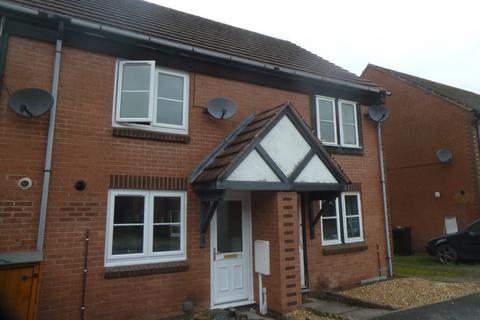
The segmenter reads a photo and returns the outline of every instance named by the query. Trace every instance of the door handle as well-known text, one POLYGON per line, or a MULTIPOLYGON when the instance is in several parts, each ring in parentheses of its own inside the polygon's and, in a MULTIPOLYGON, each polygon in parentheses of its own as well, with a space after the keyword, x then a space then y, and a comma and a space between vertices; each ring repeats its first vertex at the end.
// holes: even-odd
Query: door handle
POLYGON ((214 246, 213 251, 213 258, 215 262, 216 260, 216 249, 214 246))

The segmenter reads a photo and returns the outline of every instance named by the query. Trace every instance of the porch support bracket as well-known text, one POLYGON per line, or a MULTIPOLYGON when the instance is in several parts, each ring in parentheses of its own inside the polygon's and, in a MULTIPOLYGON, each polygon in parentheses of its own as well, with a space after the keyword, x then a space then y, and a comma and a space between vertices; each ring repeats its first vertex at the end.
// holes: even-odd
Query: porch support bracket
POLYGON ((222 201, 224 192, 222 191, 212 196, 201 199, 200 214, 200 241, 199 245, 201 249, 205 247, 205 242, 206 234, 208 230, 210 223, 217 208, 220 201, 222 201))
MULTIPOLYGON (((311 206, 310 204, 309 216, 310 224, 310 239, 315 239, 315 227, 318 223, 326 208, 326 206, 323 206, 314 216, 313 208, 312 204, 311 206)), ((330 201, 334 200, 339 196, 337 195, 331 195, 324 199, 321 200, 324 201, 330 201)))

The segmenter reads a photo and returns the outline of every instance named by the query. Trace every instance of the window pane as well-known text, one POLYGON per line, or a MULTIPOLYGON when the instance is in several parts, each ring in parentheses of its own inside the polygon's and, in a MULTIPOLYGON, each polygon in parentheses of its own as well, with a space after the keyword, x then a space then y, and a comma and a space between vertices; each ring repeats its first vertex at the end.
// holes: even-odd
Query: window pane
POLYGON ((166 74, 158 73, 158 79, 157 83, 158 83, 157 93, 158 97, 161 97, 171 99, 183 100, 183 77, 175 76, 166 74))
POLYGON ((334 116, 333 111, 334 110, 332 101, 319 100, 318 102, 319 108, 319 115, 321 120, 328 120, 332 121, 334 120, 334 116))
POLYGON ((149 116, 149 92, 123 92, 121 95, 120 116, 124 118, 145 118, 149 116))
POLYGON ((218 246, 217 251, 218 253, 239 252, 243 251, 242 222, 242 205, 241 201, 224 201, 218 205, 217 212, 217 242, 218 246))
POLYGON ((334 200, 332 201, 322 201, 322 217, 336 217, 336 211, 335 202, 334 200))
POLYGON ((322 221, 322 225, 323 227, 322 232, 323 240, 327 241, 330 240, 338 240, 339 236, 337 232, 337 220, 335 219, 323 219, 322 221))
POLYGON ((177 197, 154 197, 154 223, 163 223, 180 222, 181 198, 177 197))
POLYGON ((359 217, 348 217, 346 218, 347 228, 347 237, 349 238, 353 238, 360 237, 360 224, 359 217))
POLYGON ((358 215, 359 213, 357 197, 356 195, 345 195, 344 199, 345 201, 345 207, 346 215, 349 216, 354 215, 358 215))
POLYGON ((158 225, 153 227, 153 252, 172 251, 176 251, 180 250, 180 240, 181 238, 180 225, 158 225))
POLYGON ((334 123, 332 122, 325 122, 321 121, 320 124, 320 131, 321 141, 324 142, 335 142, 335 136, 334 123))
POLYGON ((356 137, 356 128, 354 125, 350 125, 344 124, 343 127, 343 142, 346 144, 355 145, 357 144, 356 137))
POLYGON ((347 104, 343 103, 342 106, 342 120, 344 123, 355 124, 355 117, 354 112, 355 114, 355 109, 353 105, 351 104, 347 104))
POLYGON ((166 100, 158 98, 157 101, 157 122, 160 123, 175 125, 182 125, 183 121, 183 103, 181 102, 166 100))
POLYGON ((124 254, 143 253, 143 226, 114 226, 113 231, 113 238, 112 253, 113 255, 120 254, 124 254))
POLYGON ((122 90, 145 90, 150 91, 150 75, 151 69, 150 65, 146 64, 123 64, 122 85, 122 90))
POLYGON ((139 223, 143 223, 144 219, 144 196, 115 196, 114 217, 114 224, 139 223))
POLYGON ((468 229, 468 231, 475 233, 476 233, 480 234, 480 221, 476 223, 471 225, 468 229))

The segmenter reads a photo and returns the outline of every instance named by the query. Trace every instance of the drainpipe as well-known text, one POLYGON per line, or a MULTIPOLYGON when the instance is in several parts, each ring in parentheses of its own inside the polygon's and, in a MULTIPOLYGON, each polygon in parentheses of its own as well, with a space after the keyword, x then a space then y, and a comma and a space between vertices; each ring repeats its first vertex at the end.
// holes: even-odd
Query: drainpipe
POLYGON ((49 185, 51 169, 53 146, 56 117, 57 100, 60 72, 63 30, 64 26, 62 20, 59 23, 59 34, 56 42, 52 81, 52 87, 51 92, 54 102, 49 115, 49 123, 47 141, 44 170, 43 184, 41 198, 39 221, 37 239, 37 246, 36 251, 43 252, 46 219, 48 203, 49 185))
POLYGON ((384 159, 383 152, 382 129, 382 121, 385 119, 381 119, 381 120, 377 122, 377 132, 379 151, 379 158, 380 166, 381 180, 383 203, 384 214, 385 230, 385 234, 387 247, 387 251, 388 271, 389 277, 393 277, 393 270, 391 253, 390 236, 390 231, 388 214, 387 199, 386 184, 385 180, 384 159))

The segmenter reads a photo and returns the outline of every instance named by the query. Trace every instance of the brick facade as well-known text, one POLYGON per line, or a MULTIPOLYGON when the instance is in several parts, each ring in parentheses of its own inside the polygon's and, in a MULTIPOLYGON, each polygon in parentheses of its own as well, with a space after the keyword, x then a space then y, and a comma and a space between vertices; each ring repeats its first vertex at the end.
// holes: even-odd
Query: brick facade
MULTIPOLYGON (((209 238, 206 248, 199 248, 199 199, 190 187, 184 183, 196 165, 242 120, 251 112, 269 108, 289 100, 305 119, 310 119, 310 99, 308 95, 198 74, 190 73, 189 112, 189 141, 168 141, 112 134, 112 103, 114 87, 116 57, 64 47, 62 58, 53 161, 39 304, 39 319, 68 319, 79 317, 82 289, 84 238, 86 230, 90 230, 89 268, 86 291, 86 316, 90 319, 155 319, 181 313, 181 302, 192 299, 196 311, 210 307, 210 269, 209 238), (162 273, 140 276, 105 279, 104 261, 107 196, 109 187, 115 184, 114 176, 157 177, 171 177, 187 190, 187 267, 172 273, 162 273), (228 96, 238 103, 238 112, 232 120, 218 121, 205 114, 201 108, 213 97, 228 96), (83 192, 73 188, 77 180, 84 180, 88 186, 83 192)), ((48 119, 47 115, 34 119, 21 119, 7 108, 7 93, 3 90, 0 103, 0 160, 3 164, 0 168, 0 251, 5 252, 34 250, 35 246, 48 119), (29 176, 35 182, 31 190, 21 191, 16 185, 18 177, 29 176)), ((317 225, 316 239, 307 241, 310 288, 314 290, 352 284, 356 281, 377 276, 376 244, 380 244, 382 268, 385 268, 385 248, 375 126, 363 118, 364 155, 336 155, 335 159, 353 182, 361 184, 364 228, 366 251, 324 256, 317 225)), ((265 278, 269 308, 278 312, 291 311, 301 305, 298 245, 298 214, 296 193, 252 192, 253 239, 270 240, 272 275, 265 278)), ((8 46, 5 81, 10 91, 28 87, 39 87, 49 90, 54 51, 53 45, 11 35, 8 46)))
POLYGON ((444 217, 456 215, 459 229, 463 228, 479 216, 478 184, 479 162, 478 134, 473 113, 437 95, 401 80, 369 66, 364 73, 364 77, 382 85, 392 91, 392 96, 387 97, 386 105, 390 111, 390 118, 385 122, 383 131, 390 206, 392 218, 392 226, 408 226, 412 228, 412 242, 414 250, 424 250, 425 244, 431 238, 444 233, 444 217), (441 164, 435 156, 438 149, 449 149, 454 155, 451 163, 441 164), (440 192, 440 198, 435 198, 434 192, 440 192))

